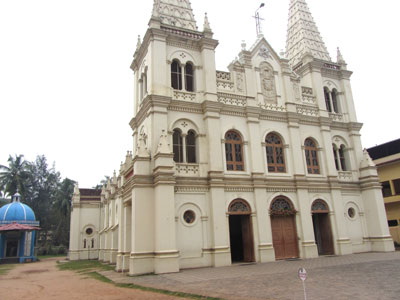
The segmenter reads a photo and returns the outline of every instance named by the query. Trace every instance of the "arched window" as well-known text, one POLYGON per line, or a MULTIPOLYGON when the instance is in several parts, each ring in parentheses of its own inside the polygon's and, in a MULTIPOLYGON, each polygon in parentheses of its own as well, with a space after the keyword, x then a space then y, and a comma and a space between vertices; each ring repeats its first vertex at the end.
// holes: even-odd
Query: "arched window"
POLYGON ((196 133, 192 130, 190 130, 187 135, 186 138, 186 157, 187 163, 196 163, 196 133))
POLYGON ((341 170, 344 171, 348 170, 346 168, 345 149, 345 146, 343 145, 341 145, 339 149, 339 154, 341 170))
POLYGON ((233 131, 228 131, 225 136, 225 150, 226 158, 227 170, 238 171, 244 171, 243 151, 243 147, 242 140, 240 136, 237 132, 233 131))
POLYGON ((174 60, 171 65, 171 85, 173 89, 182 90, 182 69, 179 62, 180 61, 174 60))
POLYGON ((310 174, 320 174, 320 170, 318 156, 318 150, 315 143, 312 139, 308 138, 305 142, 305 154, 307 166, 307 172, 310 174))
POLYGON ((338 105, 337 94, 337 90, 335 89, 333 89, 331 93, 331 97, 332 101, 333 109, 335 113, 339 113, 338 105))
POLYGON ((187 63, 185 66, 185 87, 186 91, 193 92, 194 90, 194 68, 192 64, 191 63, 187 63))
POLYGON ((335 160, 335 165, 337 170, 340 171, 346 171, 348 170, 346 162, 347 161, 346 154, 346 147, 342 144, 338 149, 335 144, 334 146, 333 144, 333 152, 335 160))
POLYGON ((292 204, 290 200, 285 197, 281 196, 275 198, 271 204, 270 209, 270 215, 275 216, 279 216, 283 215, 285 216, 292 215, 296 214, 296 211, 292 204))
POLYGON ((142 76, 143 80, 143 95, 144 97, 147 93, 148 91, 147 87, 148 89, 147 84, 148 86, 147 77, 147 66, 142 76))
POLYGON ((174 129, 173 134, 173 145, 174 161, 179 163, 183 162, 183 148, 181 132, 179 129, 174 129))
POLYGON ((330 99, 330 93, 328 88, 326 87, 324 87, 324 95, 326 106, 326 108, 328 112, 332 112, 332 109, 330 99))
POLYGON ((329 209, 327 203, 326 205, 325 201, 318 199, 319 200, 315 200, 312 205, 312 209, 311 209, 313 213, 329 213, 329 209))
POLYGON ((336 145, 332 145, 333 153, 335 162, 335 166, 338 171, 340 167, 339 166, 339 160, 338 156, 337 149, 336 145))
POLYGON ((284 156, 283 145, 281 140, 278 135, 272 133, 267 135, 265 142, 266 142, 266 151, 268 168, 268 172, 273 172, 282 173, 286 172, 284 156))
POLYGON ((251 213, 251 209, 249 205, 245 200, 241 199, 236 199, 232 201, 232 202, 229 206, 228 210, 229 214, 249 214, 251 213))

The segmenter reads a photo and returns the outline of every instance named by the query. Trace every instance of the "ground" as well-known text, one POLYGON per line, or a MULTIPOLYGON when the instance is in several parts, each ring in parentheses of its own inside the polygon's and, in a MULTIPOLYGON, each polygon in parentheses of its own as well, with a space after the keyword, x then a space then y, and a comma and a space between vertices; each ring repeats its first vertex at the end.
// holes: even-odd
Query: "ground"
MULTIPOLYGON (((400 251, 388 253, 369 253, 340 256, 327 256, 314 259, 275 262, 259 264, 238 264, 228 267, 192 269, 170 274, 129 277, 124 274, 103 270, 101 274, 118 283, 131 283, 156 288, 210 296, 233 300, 246 300, 267 299, 271 300, 304 299, 302 283, 297 274, 299 268, 303 267, 307 270, 306 289, 308 300, 329 299, 340 300, 355 299, 378 300, 400 299, 400 251)), ((134 289, 122 288, 92 279, 71 271, 59 271, 56 266, 56 258, 35 263, 19 265, 6 275, 0 275, 0 300, 27 299, 39 299, 43 300, 56 299, 64 300, 83 299, 87 300, 118 299, 184 299, 134 289)))
POLYGON ((44 300, 73 300, 77 299, 94 300, 101 300, 105 299, 110 300, 128 300, 157 299, 164 300, 183 299, 175 297, 132 289, 117 287, 111 284, 102 282, 77 273, 72 271, 59 271, 56 265, 56 260, 61 258, 52 258, 33 263, 21 264, 14 268, 5 275, 0 275, 0 299, 3 300, 35 300, 39 299, 44 300))

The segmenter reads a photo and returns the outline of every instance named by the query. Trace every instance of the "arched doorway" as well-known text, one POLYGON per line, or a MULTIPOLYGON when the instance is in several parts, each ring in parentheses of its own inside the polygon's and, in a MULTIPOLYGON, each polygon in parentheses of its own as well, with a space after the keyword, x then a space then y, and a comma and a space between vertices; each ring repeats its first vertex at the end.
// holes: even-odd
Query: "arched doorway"
POLYGON ((228 210, 229 214, 229 224, 230 242, 231 256, 232 262, 251 262, 255 261, 254 254, 253 232, 252 228, 251 215, 251 208, 245 200, 239 199, 235 199, 230 205, 228 210))
POLYGON ((332 234, 329 216, 329 210, 328 206, 324 201, 319 199, 315 201, 312 205, 312 215, 313 225, 314 231, 315 241, 317 245, 319 255, 333 255, 334 251, 332 239, 332 234))
POLYGON ((298 246, 298 239, 296 230, 296 226, 295 217, 296 211, 293 206, 289 199, 282 197, 277 197, 271 204, 270 210, 272 235, 273 241, 273 245, 275 253, 275 257, 278 261, 280 259, 295 258, 299 257, 298 246))

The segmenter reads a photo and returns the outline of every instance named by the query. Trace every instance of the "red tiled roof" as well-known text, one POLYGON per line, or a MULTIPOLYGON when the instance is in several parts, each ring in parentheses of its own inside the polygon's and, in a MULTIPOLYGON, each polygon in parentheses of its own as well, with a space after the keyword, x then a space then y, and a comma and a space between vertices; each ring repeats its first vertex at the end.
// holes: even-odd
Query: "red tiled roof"
POLYGON ((80 188, 79 191, 81 196, 96 196, 100 197, 101 195, 101 190, 99 189, 84 189, 80 188))
POLYGON ((19 230, 23 231, 40 230, 40 228, 38 227, 34 227, 32 226, 15 223, 11 223, 6 225, 0 226, 0 231, 12 231, 19 230))

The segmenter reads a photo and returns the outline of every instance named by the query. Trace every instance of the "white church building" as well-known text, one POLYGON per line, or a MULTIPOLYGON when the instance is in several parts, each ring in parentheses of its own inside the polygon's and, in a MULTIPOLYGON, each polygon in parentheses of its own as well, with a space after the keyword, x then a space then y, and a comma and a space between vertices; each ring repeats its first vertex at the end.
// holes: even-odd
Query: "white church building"
POLYGON ((238 57, 228 66, 229 72, 216 71, 215 52, 217 44, 206 15, 202 32, 198 29, 189 0, 155 0, 146 35, 138 43, 131 67, 134 72, 134 115, 130 123, 133 134, 133 150, 129 151, 120 169, 101 191, 75 188, 72 204, 69 258, 73 260, 92 258, 116 265, 116 270, 135 274, 177 272, 181 269, 211 266, 226 266, 236 262, 264 262, 292 258, 313 258, 322 255, 344 255, 358 252, 395 250, 389 233, 382 195, 376 169, 367 152, 362 150, 360 135, 361 124, 357 121, 350 81, 351 74, 339 50, 336 61, 332 61, 310 12, 305 0, 290 0, 286 54, 278 55, 261 34, 249 49, 244 43, 238 57))

